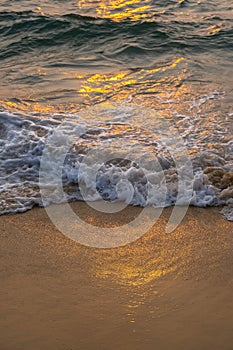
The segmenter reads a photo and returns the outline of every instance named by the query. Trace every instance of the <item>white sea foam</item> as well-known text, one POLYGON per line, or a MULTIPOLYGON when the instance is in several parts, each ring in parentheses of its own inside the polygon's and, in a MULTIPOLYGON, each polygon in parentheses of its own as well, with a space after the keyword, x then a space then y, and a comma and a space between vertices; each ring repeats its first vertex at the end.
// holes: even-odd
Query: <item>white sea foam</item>
MULTIPOLYGON (((103 199, 110 201, 121 201, 133 205, 163 207, 174 205, 191 205, 203 207, 208 206, 230 204, 233 196, 232 139, 221 140, 225 132, 220 127, 215 134, 209 133, 189 116, 176 115, 176 125, 164 124, 160 117, 155 120, 145 109, 128 106, 122 106, 109 109, 101 107, 98 111, 102 115, 99 122, 99 115, 91 119, 83 118, 83 112, 79 116, 67 114, 64 124, 64 115, 27 115, 5 112, 0 112, 0 214, 22 212, 31 208, 35 205, 45 205, 78 199, 92 201, 103 199), (43 176, 39 187, 40 164, 42 155, 47 152, 43 170, 47 180, 43 184, 43 176), (59 191, 55 181, 61 177, 64 191, 59 191), (42 203, 40 192, 41 188, 47 193, 46 200, 42 203), (197 137, 204 131, 207 142, 197 137), (61 167, 57 164, 62 154, 64 158, 61 167), (141 114, 145 112, 146 120, 141 114), (180 137, 176 135, 178 129, 180 137)), ((232 206, 222 211, 228 219, 232 218, 232 206)))

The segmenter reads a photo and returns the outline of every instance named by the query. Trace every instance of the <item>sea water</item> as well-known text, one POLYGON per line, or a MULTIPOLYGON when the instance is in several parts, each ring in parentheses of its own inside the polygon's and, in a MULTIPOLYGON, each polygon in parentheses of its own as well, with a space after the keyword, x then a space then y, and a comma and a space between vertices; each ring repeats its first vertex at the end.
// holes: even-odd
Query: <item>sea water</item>
POLYGON ((124 1, 120 0, 104 1, 46 1, 2 0, 0 7, 0 214, 22 212, 36 205, 42 206, 74 200, 105 201, 121 201, 131 205, 163 207, 174 205, 222 206, 227 219, 233 220, 232 208, 233 204, 233 79, 233 5, 228 1, 207 0, 159 1, 140 0, 124 1), (63 187, 62 191, 58 190, 60 181, 63 187))

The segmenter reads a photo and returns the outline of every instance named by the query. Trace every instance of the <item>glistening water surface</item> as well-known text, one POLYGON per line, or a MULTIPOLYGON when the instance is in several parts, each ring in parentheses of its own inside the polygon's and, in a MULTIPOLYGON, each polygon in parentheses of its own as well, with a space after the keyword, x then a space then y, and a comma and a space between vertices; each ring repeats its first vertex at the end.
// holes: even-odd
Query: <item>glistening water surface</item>
MULTIPOLYGON (((48 203, 84 198, 79 188, 81 184, 88 199, 122 200, 134 205, 170 206, 177 203, 180 175, 185 187, 183 199, 179 198, 180 204, 190 203, 198 206, 231 204, 233 196, 233 142, 232 138, 233 112, 232 108, 233 16, 233 5, 228 1, 177 0, 165 1, 114 0, 110 1, 3 1, 0 6, 0 149, 0 213, 25 211, 36 204, 42 205, 38 183, 41 157, 51 134, 57 139, 53 148, 62 152, 69 135, 77 136, 67 154, 62 174, 63 183, 66 195, 48 190, 48 203), (80 170, 80 165, 92 149, 105 150, 115 161, 105 163, 100 159, 92 157, 92 163, 80 170), (175 155, 185 151, 186 156, 179 172, 175 155), (128 196, 124 186, 116 186, 123 181, 132 184, 128 196), (98 172, 95 181, 89 176, 93 171, 98 172)), ((49 162, 52 182, 56 160, 55 151, 51 151, 49 162)), ((231 209, 228 209, 228 219, 232 218, 231 209)))

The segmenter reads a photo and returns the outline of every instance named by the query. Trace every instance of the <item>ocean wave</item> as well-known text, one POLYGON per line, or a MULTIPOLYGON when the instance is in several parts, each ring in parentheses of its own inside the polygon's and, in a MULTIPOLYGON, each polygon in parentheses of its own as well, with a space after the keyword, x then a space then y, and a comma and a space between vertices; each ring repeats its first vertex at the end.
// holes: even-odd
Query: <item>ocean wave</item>
POLYGON ((193 0, 180 2, 172 0, 167 1, 125 2, 119 7, 108 1, 103 7, 102 1, 91 1, 79 2, 79 7, 72 0, 65 3, 45 1, 40 5, 23 0, 10 2, 3 0, 0 6, 1 63, 0 70, 1 87, 0 115, 0 214, 25 211, 36 205, 45 205, 78 199, 115 201, 120 200, 132 205, 148 206, 165 206, 188 203, 199 206, 231 204, 232 200, 233 146, 232 141, 232 80, 229 74, 232 64, 233 30, 231 15, 232 6, 227 1, 206 3, 193 0), (47 170, 47 183, 40 182, 42 162, 47 170), (111 112, 101 105, 102 101, 117 102, 111 112), (131 102, 155 108, 152 116, 144 107, 133 106, 131 102), (57 190, 55 180, 60 173, 63 191, 57 190), (65 154, 64 163, 58 167, 59 156, 65 154), (68 143, 71 136, 76 137, 73 144, 68 143), (46 194, 42 201, 41 193, 42 188, 46 194), (63 114, 53 114, 54 111, 63 111, 63 114), (168 142, 180 139, 171 146, 168 142), (100 160, 99 155, 105 156, 105 161, 100 160), (184 155, 183 163, 177 158, 184 155), (99 109, 93 109, 95 104, 99 109))
POLYGON ((91 52, 101 51, 105 52, 111 39, 111 47, 113 52, 116 52, 116 57, 121 46, 128 46, 125 54, 130 56, 131 54, 140 55, 149 51, 160 54, 167 50, 175 50, 180 49, 196 52, 214 49, 224 48, 228 51, 233 41, 233 32, 232 25, 229 24, 224 27, 220 26, 217 30, 208 31, 208 26, 214 22, 212 18, 202 22, 197 23, 189 18, 188 22, 182 19, 173 21, 172 16, 169 22, 162 14, 158 14, 153 20, 140 20, 133 22, 126 19, 122 22, 116 22, 108 18, 103 18, 70 13, 59 16, 42 15, 39 13, 31 11, 24 11, 20 12, 0 12, 0 33, 4 41, 2 47, 0 55, 0 60, 34 51, 50 49, 53 47, 60 50, 63 45, 66 49, 82 51, 87 49, 91 52))
MULTIPOLYGON (((159 138, 155 135, 150 135, 134 125, 130 124, 130 117, 139 112, 131 107, 124 111, 119 109, 113 110, 115 117, 107 121, 95 123, 85 121, 78 115, 66 115, 64 124, 64 115, 31 115, 27 116, 15 113, 0 112, 0 147, 1 151, 0 162, 0 214, 13 213, 25 211, 36 205, 41 206, 75 200, 83 200, 94 201, 102 199, 108 201, 122 201, 132 205, 162 207, 177 205, 214 206, 232 203, 233 177, 232 157, 228 156, 232 148, 230 143, 225 146, 226 157, 212 151, 200 152, 193 157, 187 156, 185 146, 176 141, 175 150, 171 149, 171 136, 167 145, 159 138), (58 190, 60 181, 62 181, 62 191, 58 190), (43 201, 40 195, 43 191, 43 201), (68 143, 71 136, 72 143, 68 143)), ((171 135, 171 130, 166 130, 167 134, 171 135)), ((103 108, 102 113, 107 113, 103 108)))

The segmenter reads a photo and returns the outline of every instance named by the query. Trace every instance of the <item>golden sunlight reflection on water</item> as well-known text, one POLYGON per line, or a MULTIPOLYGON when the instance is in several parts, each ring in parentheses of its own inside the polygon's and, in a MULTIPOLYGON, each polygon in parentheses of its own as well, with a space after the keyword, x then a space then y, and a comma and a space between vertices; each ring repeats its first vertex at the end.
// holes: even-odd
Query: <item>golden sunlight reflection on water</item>
POLYGON ((130 93, 135 95, 138 93, 140 93, 147 88, 147 92, 155 92, 158 90, 158 86, 165 81, 170 81, 175 78, 175 79, 179 80, 179 76, 172 74, 172 69, 176 68, 180 62, 184 61, 184 57, 180 57, 175 60, 170 64, 151 69, 142 69, 137 72, 132 72, 128 71, 115 74, 94 74, 88 78, 77 92, 92 100, 96 95, 98 99, 101 94, 109 93, 110 95, 114 96, 125 91, 129 95, 130 93), (167 70, 169 74, 162 78, 158 74, 156 80, 154 74, 165 73, 167 70))
MULTIPOLYGON (((113 0, 103 1, 94 1, 96 10, 96 15, 103 18, 110 18, 111 20, 118 21, 126 20, 136 21, 142 19, 148 19, 152 16, 151 12, 151 6, 149 5, 150 1, 148 0, 140 1, 142 0, 127 0, 129 1, 121 0, 113 0)), ((89 8, 93 1, 80 0, 77 3, 78 8, 82 9, 89 8)))
MULTIPOLYGON (((0 101, 1 105, 7 109, 28 112, 50 113, 69 112, 74 113, 84 107, 88 106, 108 100, 116 102, 129 101, 141 104, 145 104, 155 108, 157 104, 154 98, 154 105, 151 105, 151 95, 157 99, 162 98, 175 98, 178 92, 181 97, 182 94, 181 89, 183 89, 182 83, 187 72, 185 61, 184 57, 179 57, 170 62, 153 68, 143 69, 114 71, 107 72, 95 71, 91 73, 88 71, 80 71, 79 75, 74 69, 61 70, 57 72, 61 77, 62 83, 65 87, 69 87, 68 94, 64 93, 64 99, 60 98, 58 103, 53 100, 53 91, 47 91, 46 95, 47 99, 42 96, 40 92, 35 90, 31 91, 30 95, 23 96, 16 99, 0 101)), ((36 74, 41 75, 46 75, 46 70, 42 70, 38 68, 36 74)), ((169 104, 166 108, 169 109, 169 104)))

